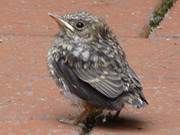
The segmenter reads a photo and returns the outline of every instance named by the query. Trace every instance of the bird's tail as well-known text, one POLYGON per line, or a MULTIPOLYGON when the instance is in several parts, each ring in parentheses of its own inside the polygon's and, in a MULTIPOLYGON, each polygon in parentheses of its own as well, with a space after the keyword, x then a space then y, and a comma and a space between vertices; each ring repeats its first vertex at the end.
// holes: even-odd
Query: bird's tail
POLYGON ((127 103, 132 105, 137 108, 141 108, 145 106, 145 105, 149 105, 148 104, 147 100, 143 97, 142 97, 139 95, 137 95, 129 94, 129 100, 128 98, 127 103))
POLYGON ((126 93, 124 93, 119 97, 117 99, 114 103, 114 106, 117 110, 123 106, 121 105, 128 104, 129 104, 135 107, 136 108, 142 108, 147 105, 148 105, 148 103, 144 96, 141 94, 136 94, 128 92, 126 93))

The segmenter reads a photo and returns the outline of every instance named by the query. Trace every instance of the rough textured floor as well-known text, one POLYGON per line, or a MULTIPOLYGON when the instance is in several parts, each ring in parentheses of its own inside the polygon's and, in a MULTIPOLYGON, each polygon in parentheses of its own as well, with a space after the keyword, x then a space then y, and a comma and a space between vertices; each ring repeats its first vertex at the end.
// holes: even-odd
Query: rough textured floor
POLYGON ((141 78, 144 88, 144 92, 150 104, 150 105, 141 110, 133 109, 128 107, 124 109, 119 117, 116 121, 111 121, 104 124, 98 124, 91 130, 89 134, 94 135, 117 135, 121 134, 126 135, 152 134, 165 135, 180 135, 180 101, 179 97, 180 93, 180 31, 180 1, 177 1, 167 14, 156 30, 151 34, 149 39, 142 38, 141 35, 148 24, 154 10, 161 5, 162 0, 78 0, 1 0, 0 3, 0 38, 3 42, 0 42, 0 129, 0 135, 23 135, 27 134, 38 135, 79 135, 82 129, 80 127, 61 123, 57 120, 62 116, 69 117, 78 115, 79 111, 72 103, 61 95, 53 80, 49 76, 47 68, 47 51, 51 44, 53 37, 58 31, 58 27, 46 13, 51 12, 61 15, 70 12, 80 10, 85 10, 106 18, 107 22, 113 29, 121 43, 127 55, 129 62, 141 78))

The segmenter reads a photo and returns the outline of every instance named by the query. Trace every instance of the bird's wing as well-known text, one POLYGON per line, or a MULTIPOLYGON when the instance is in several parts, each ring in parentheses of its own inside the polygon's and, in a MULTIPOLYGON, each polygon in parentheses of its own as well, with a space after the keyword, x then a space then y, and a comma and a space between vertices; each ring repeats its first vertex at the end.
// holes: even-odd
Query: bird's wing
POLYGON ((87 62, 83 63, 80 61, 76 61, 74 64, 73 72, 78 76, 78 78, 85 82, 89 84, 93 87, 98 91, 103 94, 107 97, 111 98, 115 98, 119 96, 123 91, 127 91, 128 89, 128 83, 124 80, 126 77, 122 70, 124 70, 122 66, 117 67, 115 63, 113 64, 114 59, 112 57, 111 59, 107 58, 104 54, 104 56, 96 54, 96 61, 91 61, 91 64, 88 64, 88 66, 86 66, 87 62), (119 70, 114 70, 117 69, 119 70), (123 69, 120 69, 121 68, 123 69), (122 72, 119 72, 120 71, 122 72))

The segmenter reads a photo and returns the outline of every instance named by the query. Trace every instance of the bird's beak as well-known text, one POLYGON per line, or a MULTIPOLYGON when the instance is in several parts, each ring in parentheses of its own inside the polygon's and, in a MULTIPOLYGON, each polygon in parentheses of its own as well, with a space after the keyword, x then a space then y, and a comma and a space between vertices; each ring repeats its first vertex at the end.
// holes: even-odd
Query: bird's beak
POLYGON ((68 23, 62 19, 57 15, 50 13, 47 14, 54 19, 59 25, 67 28, 72 31, 74 31, 74 28, 68 23))

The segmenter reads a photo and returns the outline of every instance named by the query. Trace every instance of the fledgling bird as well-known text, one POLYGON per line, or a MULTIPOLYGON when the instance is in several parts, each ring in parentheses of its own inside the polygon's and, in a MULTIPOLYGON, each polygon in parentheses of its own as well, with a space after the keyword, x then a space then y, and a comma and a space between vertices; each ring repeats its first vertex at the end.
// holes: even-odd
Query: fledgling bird
POLYGON ((61 27, 61 31, 57 35, 53 44, 52 48, 49 49, 48 56, 48 64, 51 74, 56 81, 58 85, 62 87, 64 94, 69 98, 76 99, 84 104, 85 110, 79 117, 76 121, 77 123, 84 119, 88 112, 92 110, 94 107, 104 109, 113 110, 117 111, 117 115, 119 113, 125 104, 130 104, 138 108, 144 107, 148 103, 145 98, 142 91, 142 86, 137 76, 128 63, 124 52, 117 40, 105 22, 105 21, 87 12, 77 12, 61 16, 60 16, 49 13, 49 16, 53 18, 61 27))

